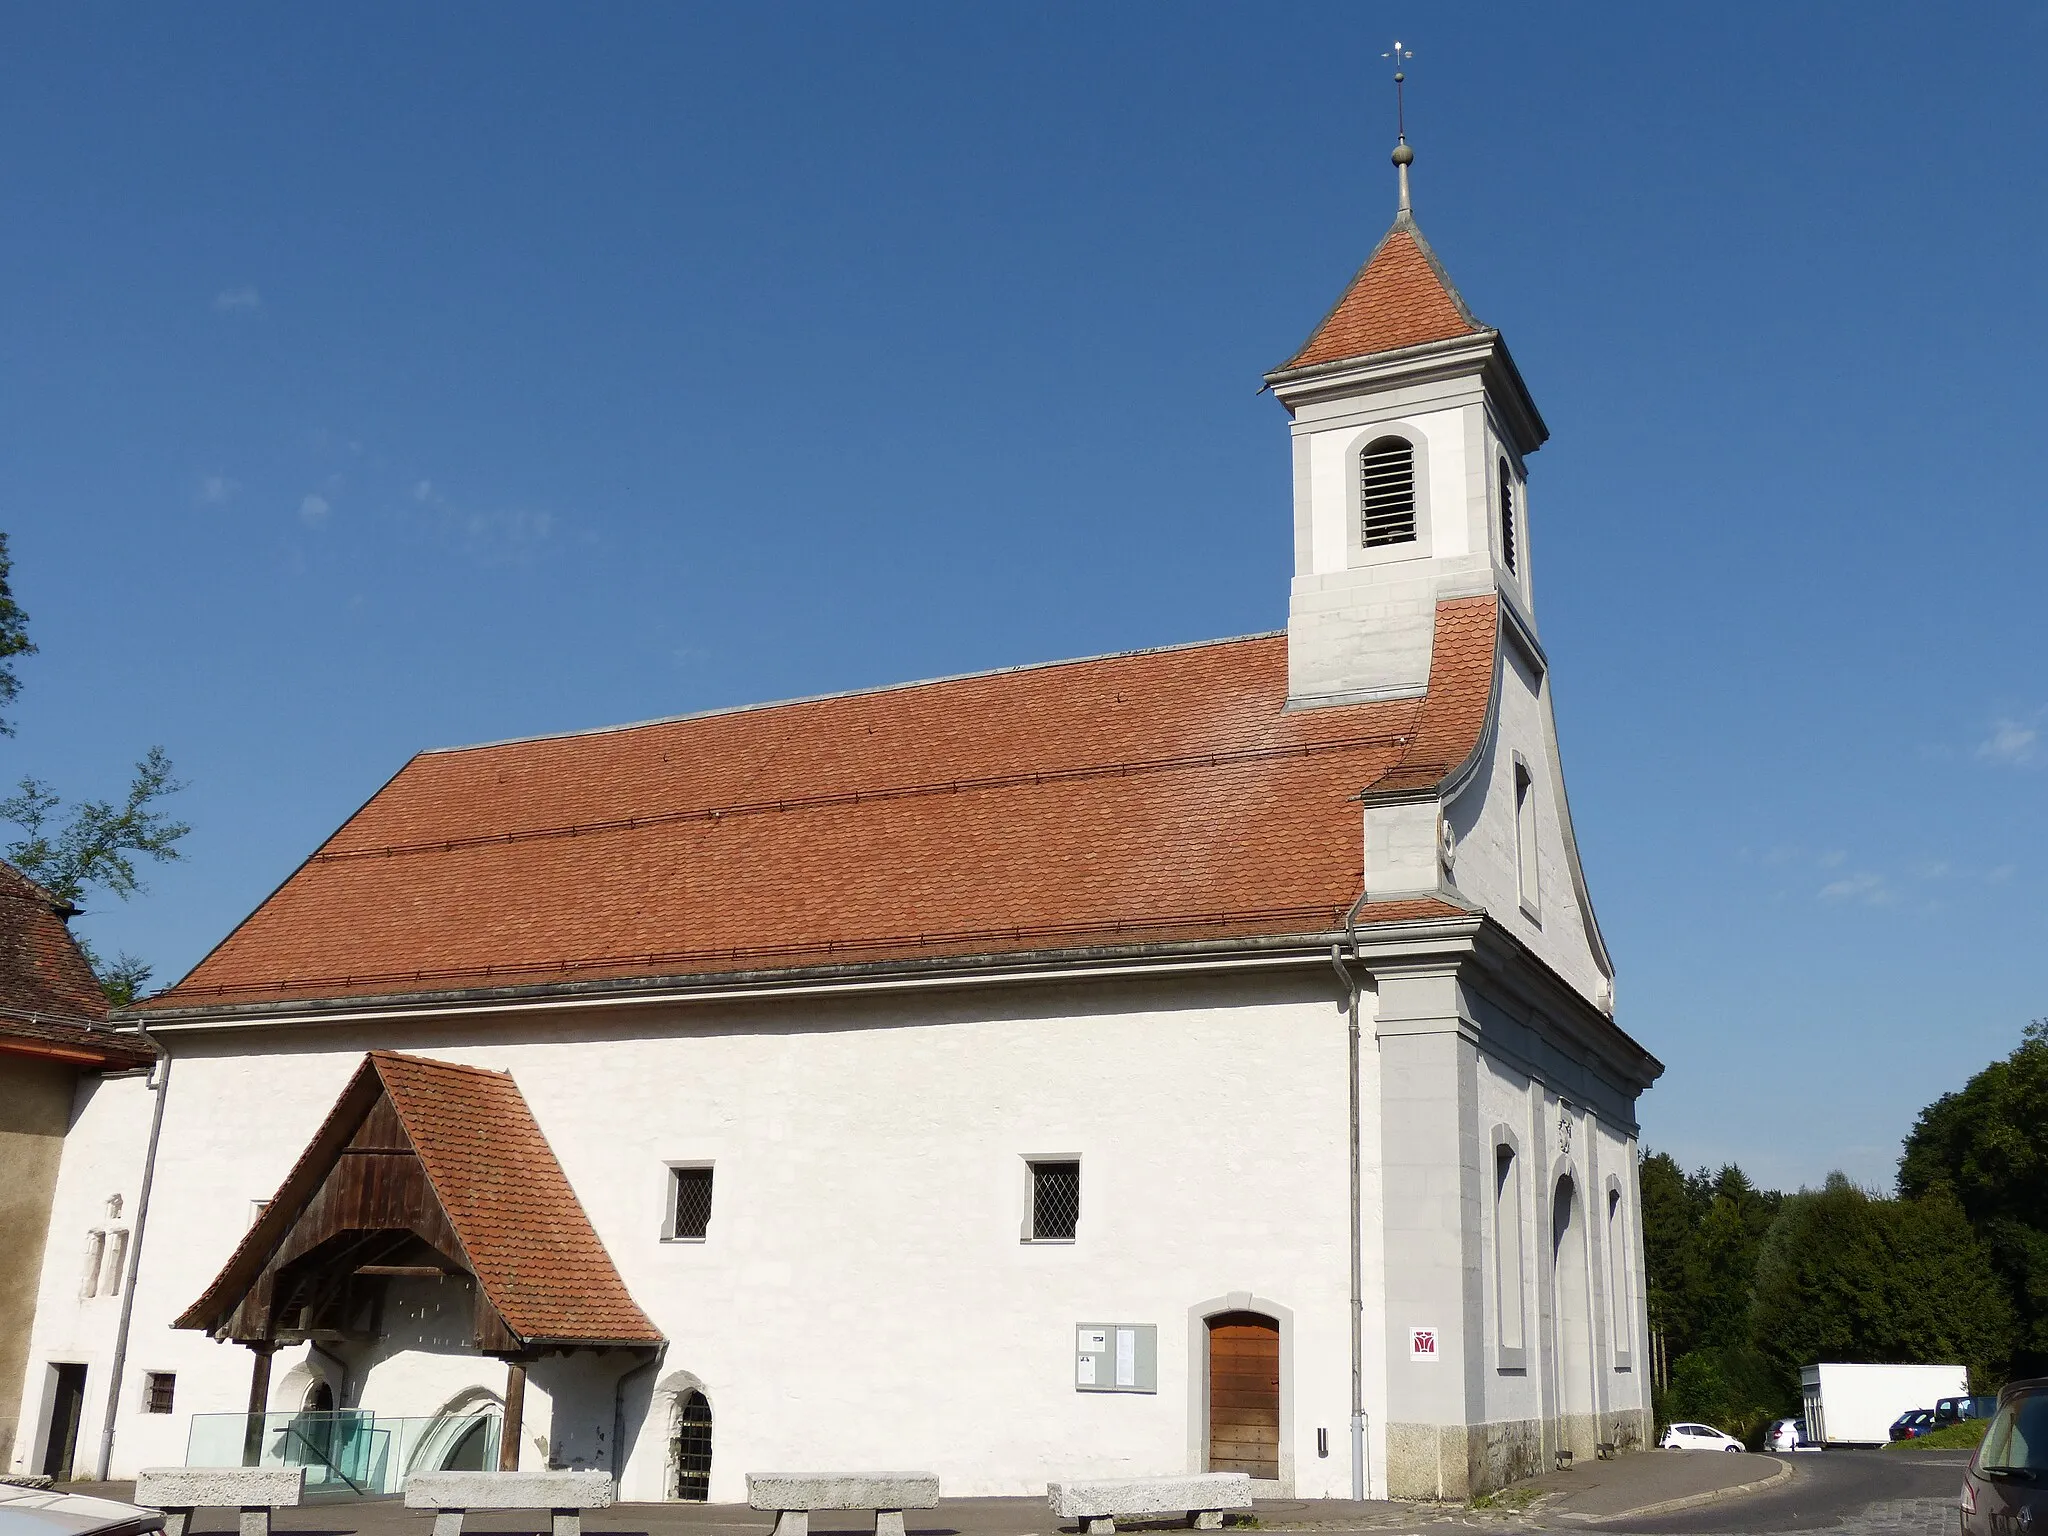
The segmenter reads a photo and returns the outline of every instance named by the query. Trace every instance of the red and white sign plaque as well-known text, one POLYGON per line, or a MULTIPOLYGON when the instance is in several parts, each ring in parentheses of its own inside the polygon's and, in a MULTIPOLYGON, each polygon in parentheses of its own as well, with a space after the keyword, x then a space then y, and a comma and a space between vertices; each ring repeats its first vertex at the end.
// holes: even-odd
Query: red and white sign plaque
POLYGON ((1439 1359, 1439 1330, 1434 1327, 1417 1327, 1410 1330, 1410 1360, 1434 1362, 1439 1359))

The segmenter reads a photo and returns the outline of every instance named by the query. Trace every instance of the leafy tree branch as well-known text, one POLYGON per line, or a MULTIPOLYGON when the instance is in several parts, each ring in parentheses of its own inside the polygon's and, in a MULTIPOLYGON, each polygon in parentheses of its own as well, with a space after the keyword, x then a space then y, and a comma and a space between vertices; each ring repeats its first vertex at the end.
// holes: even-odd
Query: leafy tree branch
MULTIPOLYGON (((88 800, 69 807, 49 784, 33 777, 21 779, 17 793, 0 801, 0 819, 21 828, 22 835, 4 848, 5 857, 30 878, 73 907, 79 907, 88 891, 99 888, 125 900, 143 890, 136 860, 170 861, 181 857, 176 845, 191 829, 164 811, 161 802, 183 789, 162 746, 153 746, 137 765, 125 796, 121 801, 88 800)), ((11 559, 5 534, 0 532, 0 707, 11 705, 21 690, 13 660, 38 650, 28 636, 27 617, 11 594, 11 559)), ((107 961, 80 936, 74 935, 109 1000, 118 1006, 136 1001, 151 974, 151 966, 126 952, 107 961)), ((14 735, 13 723, 0 717, 0 734, 14 735)))
POLYGON ((143 889, 134 861, 139 856, 164 861, 179 859, 176 843, 190 832, 189 826, 154 808, 158 802, 182 789, 162 748, 153 746, 137 766, 123 802, 84 801, 62 816, 62 799, 43 781, 23 779, 16 794, 0 801, 0 819, 21 827, 26 834, 6 847, 7 859, 54 894, 76 906, 95 885, 125 900, 143 889))
MULTIPOLYGON (((28 636, 26 615, 13 598, 10 585, 11 559, 5 534, 0 532, 0 707, 11 706, 21 687, 13 665, 13 658, 36 653, 37 648, 28 636)), ((16 729, 11 721, 0 716, 0 734, 13 735, 16 729)))

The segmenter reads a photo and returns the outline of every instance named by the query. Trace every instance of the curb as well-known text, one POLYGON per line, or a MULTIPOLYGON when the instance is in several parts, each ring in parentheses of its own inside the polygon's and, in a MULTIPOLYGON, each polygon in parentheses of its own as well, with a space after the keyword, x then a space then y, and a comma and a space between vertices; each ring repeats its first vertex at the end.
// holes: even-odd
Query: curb
POLYGON ((1594 1516, 1561 1511, 1555 1518, 1590 1524, 1642 1518, 1678 1512, 1773 1487, 1793 1477, 1794 1463, 1781 1460, 1773 1473, 1760 1479, 1724 1488, 1657 1502, 1610 1514, 1594 1516))

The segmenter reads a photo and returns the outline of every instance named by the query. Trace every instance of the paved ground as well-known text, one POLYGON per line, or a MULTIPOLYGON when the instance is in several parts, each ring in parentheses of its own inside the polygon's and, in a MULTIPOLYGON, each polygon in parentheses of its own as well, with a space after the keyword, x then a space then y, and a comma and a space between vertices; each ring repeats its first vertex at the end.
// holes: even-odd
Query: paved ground
POLYGON ((1824 1453, 1749 1460, 1778 1460, 1792 1464, 1793 1476, 1788 1482, 1746 1497, 1670 1515, 1610 1523, 1607 1527, 1652 1536, 1717 1536, 1721 1533, 1828 1531, 1834 1536, 1948 1536, 1957 1530, 1956 1498, 1968 1452, 1831 1451, 1824 1453))
MULTIPOLYGON (((1948 1536, 1956 1529, 1955 1498, 1966 1453, 1834 1452, 1788 1456, 1647 1452, 1543 1476, 1521 1485, 1504 1507, 1262 1500, 1254 1512, 1259 1529, 1335 1532, 1451 1532, 1461 1529, 1511 1536, 1527 1533, 1612 1532, 1638 1536, 1772 1536, 1785 1532, 1825 1531, 1834 1536, 1948 1536)), ((621 1504, 586 1519, 587 1536, 769 1536, 773 1518, 741 1505, 621 1504)), ((909 1536, 1052 1536, 1074 1528, 1052 1521, 1043 1499, 946 1499, 937 1510, 906 1513, 909 1536)), ((280 1511, 274 1526, 280 1536, 429 1536, 427 1515, 386 1499, 280 1511)), ((471 1517, 468 1528, 484 1536, 546 1531, 545 1517, 483 1514, 471 1517)), ((853 1513, 812 1517, 815 1536, 872 1536, 872 1517, 853 1513)), ((194 1536, 235 1531, 234 1511, 207 1511, 194 1520, 194 1536)), ((132 1484, 71 1485, 73 1490, 126 1499, 132 1484)), ((1179 1523, 1158 1522, 1130 1529, 1165 1531, 1179 1523)))

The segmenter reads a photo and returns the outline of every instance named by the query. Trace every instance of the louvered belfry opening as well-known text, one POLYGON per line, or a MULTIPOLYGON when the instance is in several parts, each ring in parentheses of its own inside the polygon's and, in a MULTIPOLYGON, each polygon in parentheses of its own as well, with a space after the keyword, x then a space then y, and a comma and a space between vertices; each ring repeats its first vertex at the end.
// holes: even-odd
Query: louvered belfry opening
POLYGON ((1388 437, 1375 440, 1362 451, 1360 462, 1361 504, 1361 531, 1363 546, 1371 548, 1415 541, 1417 535, 1413 444, 1404 438, 1388 437))
POLYGON ((1498 472, 1500 501, 1501 539, 1504 563, 1510 574, 1517 570, 1517 559, 1513 484, 1506 461, 1502 459, 1498 472))

